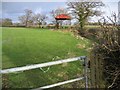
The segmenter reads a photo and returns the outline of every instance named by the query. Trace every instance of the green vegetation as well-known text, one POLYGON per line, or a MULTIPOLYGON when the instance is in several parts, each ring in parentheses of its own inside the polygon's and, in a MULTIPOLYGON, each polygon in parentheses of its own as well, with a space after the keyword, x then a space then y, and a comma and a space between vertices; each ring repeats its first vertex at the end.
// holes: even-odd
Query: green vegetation
MULTIPOLYGON (((2 46, 3 53, 2 57, 3 59, 2 64, 3 69, 15 67, 20 66, 35 64, 40 63, 48 62, 56 60, 61 59, 69 58, 83 55, 87 55, 90 45, 90 41, 86 39, 83 38, 77 39, 71 35, 73 34, 69 32, 66 32, 68 33, 63 32, 44 29, 21 28, 20 28, 3 28, 2 33, 2 42, 3 48, 2 46)), ((81 75, 82 71, 82 67, 79 61, 77 61, 72 63, 67 63, 60 65, 50 67, 50 69, 46 72, 41 71, 43 70, 38 69, 21 72, 12 74, 7 74, 2 76, 4 77, 4 76, 9 79, 8 80, 4 82, 4 80, 3 79, 3 83, 10 82, 6 84, 8 84, 8 87, 15 88, 36 88, 44 85, 56 83, 56 82, 70 79, 75 78, 81 75)), ((72 87, 72 84, 68 84, 70 85, 64 85, 64 87, 72 87)), ((48 68, 46 67, 47 68, 42 68, 45 70, 48 68)))

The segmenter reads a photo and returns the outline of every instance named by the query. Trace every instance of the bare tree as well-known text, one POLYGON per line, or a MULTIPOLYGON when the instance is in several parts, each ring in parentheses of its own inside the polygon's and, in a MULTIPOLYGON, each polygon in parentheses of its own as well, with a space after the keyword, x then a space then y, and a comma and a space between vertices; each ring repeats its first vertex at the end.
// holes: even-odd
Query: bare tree
POLYGON ((27 28, 29 21, 31 23, 32 18, 32 14, 33 14, 32 10, 26 9, 25 10, 25 15, 20 16, 19 19, 23 25, 24 24, 27 28))
POLYGON ((3 18, 5 19, 1 19, 2 26, 10 26, 14 23, 12 23, 12 19, 8 18, 3 18))
POLYGON ((21 24, 25 25, 26 21, 26 17, 27 16, 23 15, 19 17, 18 17, 21 24))
POLYGON ((39 26, 40 28, 40 25, 44 24, 46 19, 48 18, 46 15, 38 13, 39 14, 34 15, 34 17, 33 17, 35 21, 39 26))
POLYGON ((0 18, 0 26, 2 26, 2 18, 0 18))
POLYGON ((68 8, 70 11, 72 15, 73 17, 74 15, 74 19, 75 18, 79 21, 80 29, 81 30, 83 30, 85 24, 88 20, 88 18, 90 18, 92 16, 97 15, 95 16, 100 16, 101 15, 101 11, 100 11, 96 9, 102 6, 103 6, 105 5, 101 2, 91 2, 88 0, 85 1, 81 0, 81 2, 78 1, 74 2, 69 2, 67 3, 68 7, 68 8))

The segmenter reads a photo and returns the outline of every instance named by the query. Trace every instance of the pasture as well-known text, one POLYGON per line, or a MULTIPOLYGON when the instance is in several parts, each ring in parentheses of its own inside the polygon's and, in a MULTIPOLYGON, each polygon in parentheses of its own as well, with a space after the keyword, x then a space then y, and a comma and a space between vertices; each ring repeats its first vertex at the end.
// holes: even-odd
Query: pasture
MULTIPOLYGON (((90 47, 91 43, 89 40, 82 38, 77 39, 71 32, 64 32, 56 30, 41 29, 27 28, 10 28, 4 27, 2 30, 2 68, 5 69, 15 67, 28 65, 41 63, 53 61, 57 60, 70 58, 78 56, 87 55, 88 55, 88 51, 90 47)), ((13 88, 36 88, 45 85, 52 84, 57 82, 66 80, 78 77, 80 76, 83 70, 82 69, 81 63, 78 60, 77 62, 69 63, 67 63, 60 65, 49 67, 49 71, 48 68, 38 69, 27 71, 9 74, 4 75, 2 76, 8 79, 5 81, 3 80, 4 83, 7 83, 8 87, 13 88), (48 70, 46 72, 42 70, 48 70)), ((65 87, 69 88, 74 86, 78 84, 68 84, 69 85, 64 85, 61 87, 65 87)), ((78 87, 80 85, 76 86, 78 87)))

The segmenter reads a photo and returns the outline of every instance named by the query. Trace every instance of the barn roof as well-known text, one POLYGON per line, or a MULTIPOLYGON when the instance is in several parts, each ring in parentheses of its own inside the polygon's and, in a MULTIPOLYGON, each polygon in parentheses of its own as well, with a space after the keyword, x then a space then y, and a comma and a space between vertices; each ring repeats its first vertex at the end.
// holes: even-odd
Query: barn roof
POLYGON ((62 14, 58 15, 54 18, 57 20, 70 20, 71 18, 69 15, 65 14, 62 14))

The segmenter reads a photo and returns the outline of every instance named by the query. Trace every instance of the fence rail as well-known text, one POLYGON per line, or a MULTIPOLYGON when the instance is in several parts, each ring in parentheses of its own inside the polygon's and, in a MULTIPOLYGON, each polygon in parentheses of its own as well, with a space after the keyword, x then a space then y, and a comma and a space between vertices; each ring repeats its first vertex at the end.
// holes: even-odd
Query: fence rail
POLYGON ((55 61, 45 63, 37 64, 27 66, 12 68, 8 69, 0 70, 0 74, 5 74, 17 72, 22 71, 30 70, 40 68, 54 65, 58 65, 59 64, 71 62, 81 60, 82 62, 83 60, 85 65, 85 69, 84 72, 85 70, 84 74, 85 76, 84 77, 80 77, 75 79, 69 80, 62 82, 61 82, 54 84, 41 87, 36 89, 31 89, 34 90, 38 90, 50 88, 58 86, 69 83, 77 81, 84 79, 85 79, 85 87, 88 88, 88 87, 87 83, 88 85, 87 80, 87 61, 86 56, 81 56, 79 57, 78 57, 66 59, 55 61))
POLYGON ((69 80, 62 82, 57 83, 50 85, 44 86, 39 88, 33 89, 31 90, 41 90, 51 88, 62 85, 74 82, 81 80, 85 79, 83 78, 85 77, 80 77, 78 78, 69 80))
POLYGON ((79 60, 83 60, 87 57, 85 56, 80 56, 82 57, 71 58, 62 60, 49 62, 45 63, 37 64, 26 66, 21 67, 13 68, 2 70, 0 70, 0 74, 12 73, 20 71, 24 71, 34 69, 45 67, 49 66, 56 65, 64 63, 71 62, 79 60))

